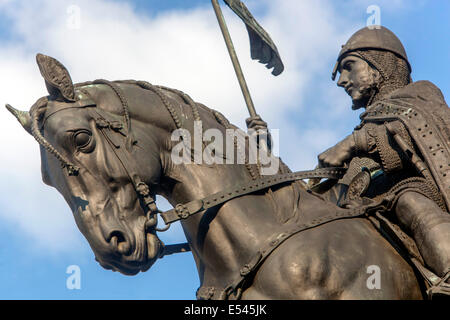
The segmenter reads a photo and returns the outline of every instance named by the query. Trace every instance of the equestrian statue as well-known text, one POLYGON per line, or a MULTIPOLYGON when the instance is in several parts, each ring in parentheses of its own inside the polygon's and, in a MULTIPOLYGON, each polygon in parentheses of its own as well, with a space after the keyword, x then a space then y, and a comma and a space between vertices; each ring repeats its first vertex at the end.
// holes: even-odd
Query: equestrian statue
MULTIPOLYGON (((48 92, 27 111, 20 111, 7 104, 8 109, 40 146, 42 180, 61 194, 71 209, 77 226, 88 242, 101 267, 130 275, 146 271, 160 258, 173 253, 191 251, 197 266, 200 283, 196 296, 201 300, 276 299, 423 299, 449 296, 450 258, 450 140, 448 107, 440 90, 428 81, 412 82, 411 67, 403 47, 395 35, 386 28, 364 28, 356 33, 340 51, 332 79, 340 72, 338 84, 351 96, 354 109, 365 108, 358 126, 349 137, 318 156, 319 164, 315 170, 293 172, 278 158, 271 154, 270 134, 262 132, 268 126, 255 111, 217 0, 212 1, 250 113, 247 133, 234 126, 219 112, 195 101, 182 91, 137 80, 108 81, 103 79, 74 84, 67 69, 54 58, 38 53, 36 60, 48 92), (213 130, 225 137, 231 131, 234 135, 231 144, 212 150, 202 140, 200 144, 195 139, 199 123, 202 133, 213 130), (188 244, 165 245, 157 235, 176 222, 181 222, 188 244), (272 174, 262 174, 265 164, 252 159, 254 132, 258 128, 256 152, 265 154, 279 165, 272 174), (379 266, 382 286, 375 291, 368 284, 368 267, 379 266), (164 212, 157 208, 156 195, 162 195, 174 208, 164 212), (192 161, 205 154, 217 161, 192 161), (158 216, 167 224, 162 228, 158 226, 158 216), (175 161, 181 153, 184 161, 175 161), (245 161, 237 161, 242 152, 245 161)), ((241 2, 226 0, 231 9, 246 23, 252 44, 252 57, 274 69, 274 74, 280 74, 284 68, 275 45, 241 2), (265 46, 263 55, 255 48, 265 46)))

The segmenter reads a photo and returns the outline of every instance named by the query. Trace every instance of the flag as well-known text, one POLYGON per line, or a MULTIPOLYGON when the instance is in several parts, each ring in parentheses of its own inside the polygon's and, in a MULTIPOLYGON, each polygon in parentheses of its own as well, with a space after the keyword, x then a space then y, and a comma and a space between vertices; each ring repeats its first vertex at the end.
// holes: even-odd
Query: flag
POLYGON ((268 69, 273 69, 272 74, 276 76, 280 75, 284 70, 284 66, 277 48, 269 35, 256 20, 245 5, 240 0, 224 0, 227 5, 242 19, 245 24, 249 34, 251 53, 251 58, 255 60, 259 60, 260 63, 265 64, 268 69))

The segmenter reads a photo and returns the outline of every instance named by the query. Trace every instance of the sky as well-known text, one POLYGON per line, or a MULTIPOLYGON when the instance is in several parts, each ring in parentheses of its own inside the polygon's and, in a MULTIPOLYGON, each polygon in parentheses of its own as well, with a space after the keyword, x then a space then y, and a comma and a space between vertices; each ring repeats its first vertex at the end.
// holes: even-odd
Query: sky
MULTIPOLYGON (((28 110, 35 101, 47 93, 35 61, 35 54, 42 53, 55 57, 68 68, 75 83, 102 78, 111 80, 138 79, 179 89, 191 95, 195 100, 221 112, 233 123, 244 129, 247 112, 210 0, 68 0, 0 0, 0 105, 10 104, 19 109, 28 110)), ((285 64, 285 73, 275 78, 260 64, 250 59, 248 38, 244 25, 226 6, 222 5, 257 111, 272 129, 280 129, 279 149, 281 158, 295 171, 315 168, 318 154, 347 136, 358 123, 358 112, 352 111, 349 97, 331 81, 331 72, 341 46, 356 31, 366 25, 372 14, 366 9, 373 4, 380 8, 381 24, 394 31, 404 44, 413 69, 413 80, 430 80, 440 88, 448 101, 450 94, 450 41, 450 2, 446 0, 250 0, 245 2, 262 26, 269 32, 277 46, 285 64)), ((190 252, 164 257, 148 271, 134 276, 127 276, 102 269, 96 262, 87 242, 78 230, 69 208, 59 193, 41 182, 39 146, 3 107, 0 111, 0 260, 0 299, 120 299, 193 300, 200 281, 190 252), (71 287, 73 275, 71 266, 77 266, 80 286, 71 287)), ((186 241, 180 226, 176 224, 160 237, 167 244, 186 241)), ((167 210, 171 207, 164 199, 158 198, 159 209, 167 210)))

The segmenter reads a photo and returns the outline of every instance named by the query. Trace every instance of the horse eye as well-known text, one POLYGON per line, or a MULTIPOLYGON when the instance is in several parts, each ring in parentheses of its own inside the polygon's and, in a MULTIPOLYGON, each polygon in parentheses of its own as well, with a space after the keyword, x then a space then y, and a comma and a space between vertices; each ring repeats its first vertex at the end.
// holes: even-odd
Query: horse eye
POLYGON ((75 146, 79 149, 81 149, 87 147, 91 141, 92 135, 90 132, 86 131, 79 131, 74 134, 74 138, 75 146))

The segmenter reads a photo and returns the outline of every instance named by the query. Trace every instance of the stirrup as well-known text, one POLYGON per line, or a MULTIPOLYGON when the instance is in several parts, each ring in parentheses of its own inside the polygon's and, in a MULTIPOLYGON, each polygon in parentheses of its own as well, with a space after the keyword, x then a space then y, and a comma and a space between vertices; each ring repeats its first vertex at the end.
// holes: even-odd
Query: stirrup
POLYGON ((445 282, 450 278, 450 268, 445 275, 434 285, 429 289, 427 291, 427 295, 430 300, 438 298, 439 299, 441 298, 450 299, 450 283, 445 282))

